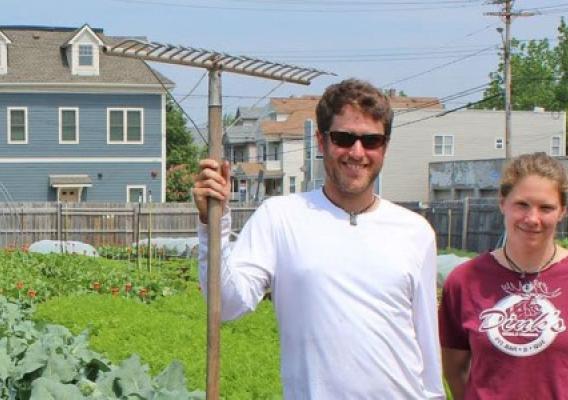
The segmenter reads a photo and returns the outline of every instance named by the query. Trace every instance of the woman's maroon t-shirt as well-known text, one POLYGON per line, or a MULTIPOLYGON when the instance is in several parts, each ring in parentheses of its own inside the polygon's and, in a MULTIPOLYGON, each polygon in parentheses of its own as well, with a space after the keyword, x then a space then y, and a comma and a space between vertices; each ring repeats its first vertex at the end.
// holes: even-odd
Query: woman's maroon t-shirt
POLYGON ((471 369, 466 388, 465 399, 511 400, 568 399, 568 333, 566 329, 568 310, 568 259, 564 259, 539 274, 527 274, 523 280, 520 275, 500 265, 490 253, 485 253, 456 268, 449 276, 444 286, 439 313, 440 337, 442 347, 471 351, 471 369))

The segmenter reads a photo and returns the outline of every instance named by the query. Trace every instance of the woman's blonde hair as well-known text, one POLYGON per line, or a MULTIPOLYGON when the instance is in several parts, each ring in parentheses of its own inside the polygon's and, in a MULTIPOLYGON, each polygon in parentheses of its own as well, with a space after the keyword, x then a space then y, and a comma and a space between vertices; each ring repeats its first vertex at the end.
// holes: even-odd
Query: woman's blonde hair
POLYGON ((554 182, 557 186, 561 205, 566 208, 568 187, 568 178, 564 167, 561 162, 541 152, 524 154, 515 158, 506 165, 502 174, 500 186, 500 196, 503 198, 507 197, 517 183, 524 178, 531 175, 535 175, 549 179, 554 182))

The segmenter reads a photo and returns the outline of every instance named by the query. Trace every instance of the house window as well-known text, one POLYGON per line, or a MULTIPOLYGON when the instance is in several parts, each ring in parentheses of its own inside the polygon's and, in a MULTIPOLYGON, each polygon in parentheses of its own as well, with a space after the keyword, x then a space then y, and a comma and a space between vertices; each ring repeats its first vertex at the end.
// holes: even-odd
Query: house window
POLYGON ((433 192, 433 200, 436 201, 451 200, 452 195, 451 190, 452 189, 434 189, 433 192))
POLYGON ((107 141, 112 144, 121 143, 143 144, 143 109, 113 109, 108 109, 107 118, 108 123, 107 136, 107 141))
POLYGON ((473 197, 474 195, 474 191, 473 189, 465 188, 458 188, 460 189, 455 189, 455 200, 461 200, 466 198, 467 197, 473 197))
POLYGON ((8 117, 7 121, 8 127, 8 144, 28 144, 28 135, 27 112, 27 108, 23 107, 13 108, 8 108, 8 117))
POLYGON ((504 141, 502 137, 497 137, 495 140, 495 149, 503 149, 504 147, 504 141))
POLYGON ((267 161, 267 147, 266 143, 264 143, 257 146, 259 154, 258 160, 261 161, 267 161))
POLYGON ((290 177, 289 178, 289 192, 291 193, 295 193, 296 191, 296 177, 292 176, 290 177))
POLYGON ((59 142, 62 144, 74 144, 79 143, 79 112, 77 108, 59 108, 59 133, 60 131, 59 142))
POLYGON ((93 46, 91 45, 79 45, 79 66, 93 66, 94 62, 93 57, 93 46))
POLYGON ((127 202, 132 203, 136 203, 140 202, 145 203, 146 201, 146 186, 144 185, 127 185, 127 202))
POLYGON ((434 155, 439 156, 452 156, 454 152, 453 143, 453 135, 434 135, 434 155))
POLYGON ((561 137, 559 136, 553 136, 551 139, 551 150, 550 155, 553 156, 560 156, 561 154, 561 137))

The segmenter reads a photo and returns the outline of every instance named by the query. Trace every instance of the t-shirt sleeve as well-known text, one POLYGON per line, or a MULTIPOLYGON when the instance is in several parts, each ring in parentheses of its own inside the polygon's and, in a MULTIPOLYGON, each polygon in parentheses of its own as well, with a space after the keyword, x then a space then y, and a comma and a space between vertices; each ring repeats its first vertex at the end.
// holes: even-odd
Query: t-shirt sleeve
POLYGON ((441 302, 438 311, 438 315, 440 342, 442 347, 463 350, 470 350, 467 330, 464 327, 463 314, 462 310, 463 306, 463 293, 461 285, 459 283, 460 274, 458 270, 454 270, 449 276, 444 285, 441 302))

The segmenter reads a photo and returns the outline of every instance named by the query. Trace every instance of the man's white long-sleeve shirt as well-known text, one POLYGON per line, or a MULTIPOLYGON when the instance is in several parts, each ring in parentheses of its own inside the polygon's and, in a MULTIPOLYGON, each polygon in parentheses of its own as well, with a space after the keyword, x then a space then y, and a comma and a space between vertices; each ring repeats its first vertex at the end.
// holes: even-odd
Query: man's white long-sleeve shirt
MULTIPOLYGON (((435 235, 427 222, 416 214, 383 199, 375 210, 359 215, 355 226, 350 225, 347 213, 330 202, 318 191, 268 199, 249 219, 232 250, 229 244, 230 214, 222 218, 222 262, 221 271, 222 319, 233 319, 255 308, 270 287, 278 321, 281 346, 281 368, 285 399, 291 400, 318 399, 444 399, 439 352, 436 307, 435 235)), ((202 224, 199 228, 200 248, 200 276, 202 287, 206 287, 207 237, 206 226, 202 224)))

